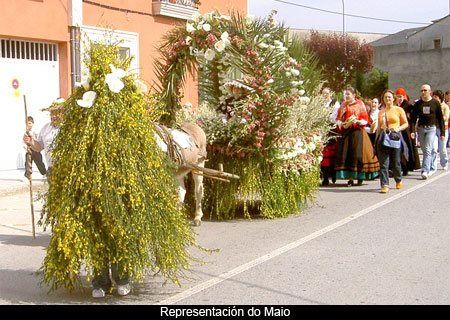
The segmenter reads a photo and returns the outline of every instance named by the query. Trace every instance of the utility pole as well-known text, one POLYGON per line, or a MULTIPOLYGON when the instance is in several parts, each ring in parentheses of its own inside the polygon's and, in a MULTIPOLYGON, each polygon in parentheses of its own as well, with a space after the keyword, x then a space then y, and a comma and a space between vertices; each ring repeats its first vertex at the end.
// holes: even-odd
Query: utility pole
MULTIPOLYGON (((344 49, 344 53, 346 56, 346 45, 345 28, 345 5, 344 0, 342 0, 342 8, 343 8, 342 12, 344 13, 342 13, 343 23, 342 21, 343 25, 343 35, 344 49)), ((449 0, 449 2, 450 4, 450 0, 449 0)))
MULTIPOLYGON (((343 15, 342 13, 343 22, 342 24, 343 26, 343 36, 345 39, 345 5, 344 0, 342 0, 343 15)), ((449 1, 449 6, 450 4, 450 0, 449 1)))

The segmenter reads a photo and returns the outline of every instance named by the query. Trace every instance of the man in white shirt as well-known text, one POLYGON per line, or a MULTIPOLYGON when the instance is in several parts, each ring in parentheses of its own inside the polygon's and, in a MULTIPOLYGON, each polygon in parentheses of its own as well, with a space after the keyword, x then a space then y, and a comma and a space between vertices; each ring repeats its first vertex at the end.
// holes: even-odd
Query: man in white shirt
POLYGON ((33 151, 39 152, 43 150, 45 154, 47 165, 47 179, 50 183, 50 179, 52 168, 52 161, 51 152, 49 148, 57 134, 59 130, 59 126, 62 119, 62 112, 60 103, 61 103, 65 100, 57 99, 51 106, 44 110, 50 111, 50 115, 51 121, 42 127, 36 140, 32 135, 30 135, 27 131, 24 135, 23 140, 26 144, 30 146, 33 151))
MULTIPOLYGON (((42 160, 42 154, 33 150, 31 150, 31 165, 34 161, 40 173, 44 176, 46 173, 46 169, 45 165, 42 160)), ((29 116, 27 118, 27 130, 33 138, 37 139, 38 135, 35 131, 32 130, 32 129, 34 125, 34 121, 33 117, 29 116)), ((29 179, 29 174, 28 161, 27 157, 25 157, 25 172, 24 176, 29 179)), ((27 146, 25 143, 24 146, 25 150, 27 150, 27 146)))
POLYGON ((332 107, 334 108, 333 111, 330 116, 330 121, 334 123, 336 123, 337 113, 340 107, 340 103, 337 100, 333 99, 332 98, 332 93, 330 88, 326 87, 322 90, 322 95, 326 100, 327 101, 325 105, 327 107, 332 107))
MULTIPOLYGON (((334 164, 336 145, 336 139, 332 137, 324 147, 322 151, 323 157, 321 164, 322 187, 329 185, 329 178, 331 177, 333 184, 336 180, 334 169, 334 164)), ((336 122, 337 115, 340 105, 338 101, 332 98, 332 92, 330 88, 326 87, 322 89, 322 95, 326 101, 325 108, 333 108, 333 111, 330 116, 330 121, 335 124, 336 122)), ((330 133, 331 137, 336 135, 334 128, 330 133)))

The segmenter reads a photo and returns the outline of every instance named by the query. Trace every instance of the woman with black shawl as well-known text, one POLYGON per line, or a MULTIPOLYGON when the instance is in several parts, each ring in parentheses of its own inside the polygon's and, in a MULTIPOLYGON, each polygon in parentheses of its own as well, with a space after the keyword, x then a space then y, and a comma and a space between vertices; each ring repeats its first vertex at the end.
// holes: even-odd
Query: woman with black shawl
POLYGON ((411 114, 413 106, 409 103, 409 99, 404 88, 398 88, 396 91, 396 95, 398 106, 403 108, 406 114, 408 120, 409 126, 406 130, 401 131, 402 135, 401 158, 401 164, 402 168, 403 176, 407 175, 409 171, 417 170, 421 168, 420 160, 415 140, 411 138, 411 132, 415 132, 414 128, 415 124, 411 120, 411 114))

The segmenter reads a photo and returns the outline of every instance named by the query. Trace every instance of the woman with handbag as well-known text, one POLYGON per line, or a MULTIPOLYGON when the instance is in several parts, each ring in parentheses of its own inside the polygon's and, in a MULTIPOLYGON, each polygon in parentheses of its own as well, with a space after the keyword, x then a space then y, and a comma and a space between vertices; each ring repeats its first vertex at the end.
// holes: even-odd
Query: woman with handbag
POLYGON ((389 190, 389 167, 391 165, 396 186, 397 189, 401 189, 402 185, 401 149, 402 140, 401 131, 405 130, 408 126, 408 122, 406 114, 402 107, 395 106, 395 95, 393 91, 389 90, 385 90, 381 96, 381 103, 382 107, 379 113, 378 126, 376 137, 376 150, 380 165, 380 175, 381 193, 387 193, 389 190))
POLYGON ((339 136, 336 150, 335 169, 337 179, 349 179, 347 185, 354 186, 354 180, 358 179, 358 185, 361 185, 363 180, 371 180, 377 176, 380 167, 371 142, 367 133, 364 129, 368 122, 369 115, 363 102, 356 98, 356 90, 350 87, 345 90, 345 100, 338 111, 337 120, 336 122, 338 135, 339 136))

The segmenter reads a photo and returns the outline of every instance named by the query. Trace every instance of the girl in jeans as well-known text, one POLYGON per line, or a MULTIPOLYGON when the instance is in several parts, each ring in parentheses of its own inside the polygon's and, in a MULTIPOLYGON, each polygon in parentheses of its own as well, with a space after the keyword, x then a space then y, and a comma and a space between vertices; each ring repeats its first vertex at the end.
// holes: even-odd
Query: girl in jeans
POLYGON ((404 130, 408 127, 408 121, 403 108, 395 106, 395 95, 393 91, 389 90, 385 90, 381 96, 381 103, 382 107, 379 113, 376 146, 377 154, 380 165, 380 175, 381 193, 387 193, 389 190, 389 167, 392 167, 397 189, 401 189, 402 185, 401 150, 401 148, 391 148, 383 145, 383 138, 387 129, 397 132, 404 130))

